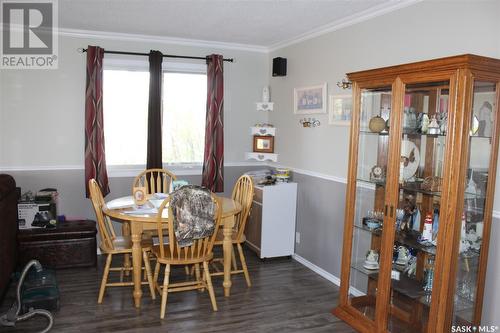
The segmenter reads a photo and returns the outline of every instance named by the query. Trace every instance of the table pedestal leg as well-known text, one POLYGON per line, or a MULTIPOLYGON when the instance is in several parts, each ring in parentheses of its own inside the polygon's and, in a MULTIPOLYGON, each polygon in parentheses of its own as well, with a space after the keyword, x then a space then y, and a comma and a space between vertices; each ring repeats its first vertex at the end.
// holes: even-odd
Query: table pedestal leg
MULTIPOLYGON (((124 257, 124 267, 126 268, 125 273, 126 277, 130 275, 130 271, 129 268, 131 267, 130 260, 130 256, 129 254, 125 254, 124 257)), ((125 222, 123 223, 122 224, 122 235, 125 236, 130 236, 131 233, 130 228, 130 224, 129 222, 125 222)))
POLYGON ((132 246, 132 254, 133 274, 134 290, 133 294, 134 300, 134 304, 136 308, 140 308, 141 299, 142 295, 141 282, 142 253, 141 241, 142 235, 142 227, 141 223, 132 223, 132 230, 131 237, 133 245, 132 246))
POLYGON ((231 280, 231 261, 233 248, 232 243, 232 235, 234 223, 234 216, 231 216, 224 219, 223 235, 224 235, 223 243, 224 261, 224 280, 223 284, 224 290, 224 295, 229 298, 232 283, 231 280))

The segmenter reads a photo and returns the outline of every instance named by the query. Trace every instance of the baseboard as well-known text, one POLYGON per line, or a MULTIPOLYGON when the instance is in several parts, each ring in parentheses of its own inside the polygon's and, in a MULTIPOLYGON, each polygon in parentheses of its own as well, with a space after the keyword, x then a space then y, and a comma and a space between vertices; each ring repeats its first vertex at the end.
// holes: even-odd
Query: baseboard
MULTIPOLYGON (((306 259, 297 254, 292 254, 292 258, 303 265, 334 284, 340 288, 340 284, 341 280, 339 278, 332 274, 326 271, 320 267, 312 263, 306 259)), ((357 289, 351 286, 349 291, 352 295, 357 296, 362 296, 366 294, 357 289)))

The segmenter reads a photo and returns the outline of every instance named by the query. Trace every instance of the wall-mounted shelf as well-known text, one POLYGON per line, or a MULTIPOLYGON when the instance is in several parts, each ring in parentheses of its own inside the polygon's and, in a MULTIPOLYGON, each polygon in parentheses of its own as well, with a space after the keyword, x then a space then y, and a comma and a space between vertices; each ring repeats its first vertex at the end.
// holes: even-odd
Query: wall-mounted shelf
POLYGON ((259 161, 270 161, 277 162, 277 160, 278 154, 272 153, 267 153, 251 152, 247 152, 245 156, 246 159, 253 159, 259 161))
POLYGON ((272 102, 258 102, 257 101, 256 106, 257 111, 273 111, 274 103, 272 102))
POLYGON ((275 136, 276 130, 276 128, 274 127, 251 127, 251 135, 270 136, 275 136))

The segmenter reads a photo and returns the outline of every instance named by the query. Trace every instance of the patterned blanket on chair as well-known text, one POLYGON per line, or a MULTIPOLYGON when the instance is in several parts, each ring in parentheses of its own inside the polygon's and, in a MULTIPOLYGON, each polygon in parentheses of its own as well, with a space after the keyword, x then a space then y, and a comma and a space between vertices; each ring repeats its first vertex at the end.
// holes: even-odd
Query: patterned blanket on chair
POLYGON ((211 198, 211 192, 204 188, 194 185, 187 185, 180 188, 172 193, 171 205, 173 214, 173 224, 176 238, 180 246, 183 247, 192 245, 193 240, 204 238, 213 234, 215 226, 214 222, 215 206, 211 198))

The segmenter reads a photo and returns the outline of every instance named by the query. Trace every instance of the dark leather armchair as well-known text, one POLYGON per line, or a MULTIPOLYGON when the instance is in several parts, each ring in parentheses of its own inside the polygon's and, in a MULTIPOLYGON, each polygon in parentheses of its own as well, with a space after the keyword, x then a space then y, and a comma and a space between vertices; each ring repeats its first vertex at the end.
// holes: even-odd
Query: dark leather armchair
POLYGON ((9 283, 11 274, 14 271, 17 260, 17 234, 18 230, 17 213, 17 196, 15 180, 11 176, 4 174, 0 174, 0 299, 2 298, 9 283))

